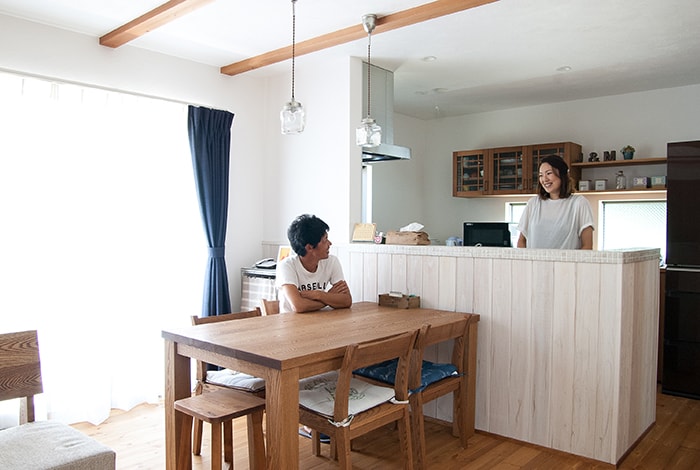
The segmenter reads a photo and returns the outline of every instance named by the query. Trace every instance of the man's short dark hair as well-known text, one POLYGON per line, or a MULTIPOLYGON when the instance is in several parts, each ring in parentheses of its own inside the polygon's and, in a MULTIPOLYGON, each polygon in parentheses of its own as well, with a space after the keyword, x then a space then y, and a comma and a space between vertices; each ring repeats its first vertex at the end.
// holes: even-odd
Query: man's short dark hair
POLYGON ((292 248, 298 256, 305 256, 307 252, 306 245, 309 244, 315 248, 329 229, 329 226, 322 220, 314 215, 304 214, 297 217, 290 225, 287 231, 287 235, 292 248))

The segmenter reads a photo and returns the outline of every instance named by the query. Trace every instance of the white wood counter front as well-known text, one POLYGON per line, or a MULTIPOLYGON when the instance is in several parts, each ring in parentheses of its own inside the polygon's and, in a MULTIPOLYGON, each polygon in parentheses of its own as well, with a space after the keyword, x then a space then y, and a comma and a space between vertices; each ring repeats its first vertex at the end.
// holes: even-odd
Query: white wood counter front
MULTIPOLYGON (((614 464, 618 462, 655 421, 656 379, 659 290, 659 249, 600 251, 515 249, 503 248, 350 244, 332 247, 341 261, 355 301, 377 301, 378 294, 393 291, 419 295, 423 307, 480 314, 477 359, 476 429, 614 464)), ((451 419, 451 400, 444 398, 426 409, 426 414, 447 421, 451 419)), ((448 344, 430 351, 434 359, 448 359, 448 344)))

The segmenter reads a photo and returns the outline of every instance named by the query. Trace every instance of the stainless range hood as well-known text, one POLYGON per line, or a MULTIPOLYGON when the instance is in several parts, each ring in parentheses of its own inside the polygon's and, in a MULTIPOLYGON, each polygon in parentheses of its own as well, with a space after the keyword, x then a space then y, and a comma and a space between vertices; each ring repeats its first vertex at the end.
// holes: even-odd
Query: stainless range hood
MULTIPOLYGON (((382 140, 380 146, 362 149, 362 163, 370 163, 395 160, 406 160, 411 158, 411 152, 410 148, 394 144, 393 138, 394 88, 393 73, 371 64, 371 115, 382 128, 382 140)), ((367 81, 363 80, 364 84, 363 91, 363 116, 367 116, 367 81)), ((367 77, 367 63, 363 63, 363 77, 367 77)))

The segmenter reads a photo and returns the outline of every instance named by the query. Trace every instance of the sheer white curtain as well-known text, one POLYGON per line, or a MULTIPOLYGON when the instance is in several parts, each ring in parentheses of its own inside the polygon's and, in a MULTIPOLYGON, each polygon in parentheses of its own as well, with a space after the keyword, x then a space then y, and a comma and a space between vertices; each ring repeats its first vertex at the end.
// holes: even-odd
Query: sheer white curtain
POLYGON ((187 135, 187 112, 186 105, 104 90, 0 73, 0 328, 0 332, 38 329, 45 391, 38 403, 40 417, 72 423, 83 421, 98 423, 107 418, 110 408, 128 409, 141 402, 156 402, 163 393, 163 341, 159 333, 164 327, 189 324, 189 315, 200 313, 207 250, 197 203, 187 135))

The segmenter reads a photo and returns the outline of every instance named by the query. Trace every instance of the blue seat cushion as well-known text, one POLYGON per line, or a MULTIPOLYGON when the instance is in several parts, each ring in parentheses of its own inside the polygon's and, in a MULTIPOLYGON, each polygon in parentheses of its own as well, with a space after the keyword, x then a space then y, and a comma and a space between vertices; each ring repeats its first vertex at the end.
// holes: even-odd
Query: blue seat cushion
MULTIPOLYGON (((448 363, 434 363, 423 359, 421 371, 421 386, 415 390, 411 390, 411 392, 419 392, 429 385, 447 377, 459 375, 455 365, 448 363)), ((385 383, 393 385, 395 380, 398 360, 394 359, 358 369, 352 372, 356 375, 379 381, 385 383)))

